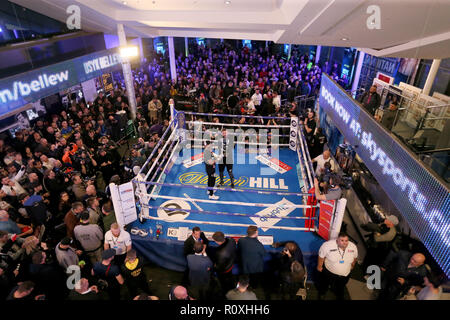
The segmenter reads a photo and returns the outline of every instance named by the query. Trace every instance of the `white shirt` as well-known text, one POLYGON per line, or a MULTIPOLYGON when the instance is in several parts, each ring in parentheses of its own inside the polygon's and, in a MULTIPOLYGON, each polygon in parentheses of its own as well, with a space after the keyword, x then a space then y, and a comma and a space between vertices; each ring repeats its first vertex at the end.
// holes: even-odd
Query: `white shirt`
POLYGON ((125 254, 127 251, 126 247, 132 244, 130 235, 127 231, 123 230, 121 230, 119 235, 120 236, 116 237, 112 234, 111 230, 110 230, 105 233, 105 243, 109 244, 110 248, 115 249, 116 251, 116 255, 118 255, 125 254))
POLYGON ((255 106, 252 100, 250 100, 247 105, 247 113, 249 114, 253 114, 257 111, 256 110, 255 106))
POLYGON ((251 99, 253 102, 255 106, 259 106, 260 105, 263 98, 262 99, 262 94, 260 93, 258 94, 254 93, 251 98, 251 99))
POLYGON ((14 186, 11 187, 10 185, 3 185, 2 190, 9 196, 13 196, 13 194, 12 190, 14 190, 16 194, 15 195, 17 196, 21 194, 26 193, 26 191, 18 182, 14 181, 14 186))
POLYGON ((281 100, 279 95, 277 95, 277 96, 273 98, 272 102, 275 108, 278 107, 282 106, 281 105, 281 100))
POLYGON ((355 244, 349 241, 347 246, 345 250, 340 249, 337 244, 337 240, 333 239, 323 243, 319 250, 319 257, 325 259, 324 263, 327 270, 334 274, 341 276, 347 276, 350 272, 353 261, 357 258, 358 254, 357 248, 355 244), (343 263, 340 262, 343 261, 343 263))
POLYGON ((313 160, 317 162, 316 172, 315 170, 316 175, 320 175, 321 174, 321 170, 325 168, 325 164, 326 162, 330 162, 331 167, 331 171, 335 171, 336 169, 336 164, 334 160, 333 160, 331 156, 326 160, 324 159, 323 154, 322 154, 313 159, 313 160))

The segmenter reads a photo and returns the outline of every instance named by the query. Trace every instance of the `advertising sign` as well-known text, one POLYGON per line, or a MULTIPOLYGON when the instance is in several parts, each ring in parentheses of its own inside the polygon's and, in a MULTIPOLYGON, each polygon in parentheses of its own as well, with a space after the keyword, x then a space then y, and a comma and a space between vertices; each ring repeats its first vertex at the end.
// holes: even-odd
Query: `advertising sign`
POLYGON ((326 75, 322 79, 319 97, 320 109, 326 112, 336 126, 350 144, 354 146, 357 153, 413 230, 445 272, 450 275, 450 203, 450 196, 449 189, 436 177, 429 171, 399 142, 374 120, 372 116, 326 75))
POLYGON ((112 49, 98 52, 37 69, 0 80, 0 117, 1 117, 28 103, 36 101, 40 99, 64 90, 75 85, 100 76, 106 71, 112 71, 120 67, 120 55, 112 49))

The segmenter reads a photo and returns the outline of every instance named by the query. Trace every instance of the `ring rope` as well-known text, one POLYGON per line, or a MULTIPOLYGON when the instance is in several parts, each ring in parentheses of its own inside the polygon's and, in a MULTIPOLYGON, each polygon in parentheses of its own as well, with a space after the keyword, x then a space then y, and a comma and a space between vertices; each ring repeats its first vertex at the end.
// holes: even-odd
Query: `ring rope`
MULTIPOLYGON (((252 224, 240 224, 236 223, 218 222, 207 221, 191 220, 183 220, 182 222, 184 223, 210 225, 230 226, 243 227, 247 227, 251 225, 252 224)), ((269 229, 289 230, 292 231, 315 231, 315 228, 293 227, 271 226, 270 225, 269 229)), ((148 216, 143 218, 154 220, 168 222, 174 222, 172 221, 168 221, 165 219, 157 217, 148 216)), ((260 226, 256 225, 256 226, 261 228, 265 228, 264 226, 260 226)))
MULTIPOLYGON (((158 177, 158 181, 161 181, 162 177, 167 173, 165 172, 172 158, 179 150, 177 150, 177 148, 179 144, 179 140, 174 140, 175 143, 175 141, 177 142, 173 150, 173 151, 169 157, 162 171, 161 172, 162 174, 158 177)), ((155 184, 150 194, 150 200, 152 197, 154 192, 157 187, 155 184)), ((154 175, 151 180, 153 181, 158 171, 159 170, 156 170, 154 175)), ((159 166, 158 168, 160 168, 159 166)))
POLYGON ((136 183, 154 185, 158 185, 171 187, 175 187, 190 188, 208 190, 217 190, 237 192, 251 193, 264 194, 274 195, 287 196, 309 196, 312 194, 306 193, 283 192, 269 191, 264 191, 254 190, 246 188, 232 189, 234 188, 212 187, 206 187, 194 185, 189 185, 170 183, 160 183, 148 181, 131 180, 136 183))
MULTIPOLYGON (((277 144, 273 143, 269 144, 265 143, 262 142, 258 143, 240 141, 233 141, 234 144, 238 144, 255 145, 274 146, 289 146, 289 144, 277 144)), ((188 138, 185 140, 190 141, 217 141, 219 140, 209 139, 200 139, 188 138)))
MULTIPOLYGON (((250 136, 268 136, 268 134, 265 135, 260 133, 227 133, 227 135, 234 136, 243 136, 241 135, 250 136)), ((211 134, 215 133, 207 130, 205 131, 197 131, 189 129, 185 129, 189 131, 187 133, 191 134, 191 133, 195 135, 196 134, 206 134, 204 133, 211 134)), ((290 137, 290 135, 288 134, 270 134, 271 137, 290 137)))
MULTIPOLYGON (((166 130, 163 134, 158 142, 155 146, 154 149, 144 164, 139 172, 139 174, 142 173, 143 169, 147 166, 150 160, 154 155, 158 149, 158 148, 163 141, 164 138, 170 130, 172 126, 172 125, 176 124, 175 120, 173 118, 166 130)), ((175 131, 174 129, 173 131, 175 131)))
MULTIPOLYGON (((174 147, 175 144, 177 144, 178 146, 179 140, 174 138, 170 146, 167 150, 167 153, 170 153, 168 160, 170 160, 174 154, 176 150, 174 147)), ((158 173, 158 169, 161 168, 162 162, 161 165, 158 166, 150 180, 150 181, 154 181, 155 178, 158 173)), ((167 161, 164 168, 161 172, 165 172, 164 171, 167 166, 167 165, 169 162, 167 161)), ((159 154, 159 156, 161 156, 163 152, 162 150, 159 154)), ((157 159, 154 161, 156 162, 159 160, 157 159)), ((164 163, 164 160, 163 161, 164 163)))
POLYGON ((210 116, 219 117, 223 117, 240 118, 244 117, 245 118, 264 119, 279 119, 284 120, 291 119, 288 117, 281 117, 265 116, 261 116, 241 115, 235 115, 225 114, 207 113, 189 112, 181 111, 185 113, 185 114, 194 115, 210 116))
POLYGON ((193 124, 200 123, 203 125, 210 125, 221 126, 225 126, 232 127, 230 126, 239 127, 253 127, 253 128, 257 127, 268 128, 290 128, 290 125, 261 125, 253 124, 255 125, 247 124, 230 124, 222 123, 206 122, 190 121, 185 122, 188 124, 193 124))
MULTIPOLYGON (((265 203, 253 203, 234 201, 221 201, 217 200, 199 199, 191 199, 189 200, 194 201, 202 203, 210 203, 217 204, 242 206, 257 207, 270 207, 274 205, 272 202, 271 204, 265 203)), ((153 198, 159 198, 173 200, 186 200, 186 198, 180 197, 169 196, 161 195, 154 195, 153 198)), ((282 207, 285 208, 306 208, 319 207, 316 205, 317 206, 311 205, 286 205, 282 207)))
MULTIPOLYGON (((255 215, 240 213, 234 213, 215 211, 210 211, 191 209, 187 209, 171 208, 156 206, 145 205, 143 206, 149 209, 162 209, 166 211, 180 211, 180 210, 188 212, 199 213, 203 213, 207 214, 216 215, 227 216, 227 215, 247 217, 254 218, 264 218, 265 220, 260 219, 262 220, 260 221, 267 221, 267 219, 281 219, 304 220, 308 220, 311 218, 309 217, 304 217, 288 216, 282 217, 267 215, 255 215)), ((316 220, 319 217, 315 217, 316 220)))
MULTIPOLYGON (((162 154, 169 144, 169 141, 173 140, 175 135, 176 135, 177 130, 173 130, 167 141, 164 145, 162 150, 158 153, 158 155, 156 159, 153 163, 151 167, 145 176, 144 179, 147 180, 147 179, 154 168, 158 162, 158 161, 162 154)), ((153 150, 154 152, 159 149, 155 146, 154 150, 153 150)), ((160 139, 160 143, 162 140, 163 139, 160 139)), ((153 152, 152 153, 153 155, 153 152)), ((150 157, 149 158, 150 160, 150 157)))

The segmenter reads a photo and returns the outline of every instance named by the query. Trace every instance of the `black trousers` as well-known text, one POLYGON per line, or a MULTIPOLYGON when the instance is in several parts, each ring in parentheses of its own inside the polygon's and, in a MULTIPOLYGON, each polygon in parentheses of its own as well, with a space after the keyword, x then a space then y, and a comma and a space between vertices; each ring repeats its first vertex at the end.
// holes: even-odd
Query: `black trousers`
POLYGON ((224 174, 224 170, 226 167, 230 180, 231 184, 235 185, 234 184, 233 168, 233 164, 226 163, 226 159, 224 156, 223 161, 223 163, 219 164, 219 169, 220 181, 223 182, 224 174))
MULTIPOLYGON (((215 185, 215 181, 216 179, 214 174, 208 174, 208 187, 213 188, 215 185)), ((214 190, 207 190, 209 191, 209 195, 213 196, 214 190)))
POLYGON ((336 296, 336 300, 344 300, 345 287, 351 275, 345 276, 347 277, 337 275, 332 273, 323 266, 323 269, 320 275, 319 288, 318 286, 319 296, 324 296, 330 286, 332 291, 336 296))

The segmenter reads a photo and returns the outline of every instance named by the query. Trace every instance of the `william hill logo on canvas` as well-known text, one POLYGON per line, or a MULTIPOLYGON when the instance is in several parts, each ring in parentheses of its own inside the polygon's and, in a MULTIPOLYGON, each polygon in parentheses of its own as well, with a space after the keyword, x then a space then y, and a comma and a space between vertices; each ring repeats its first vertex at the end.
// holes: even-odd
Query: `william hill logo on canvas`
MULTIPOLYGON (((234 178, 234 185, 237 187, 244 187, 246 186, 250 188, 260 189, 275 190, 288 190, 288 186, 285 184, 284 179, 267 178, 259 177, 254 177, 240 176, 238 179, 234 178)), ((199 172, 189 172, 181 175, 178 179, 181 184, 188 185, 207 185, 208 176, 206 174, 199 172)), ((224 179, 224 185, 228 186, 232 185, 230 179, 224 179)), ((216 177, 216 184, 218 184, 221 178, 216 177)))

